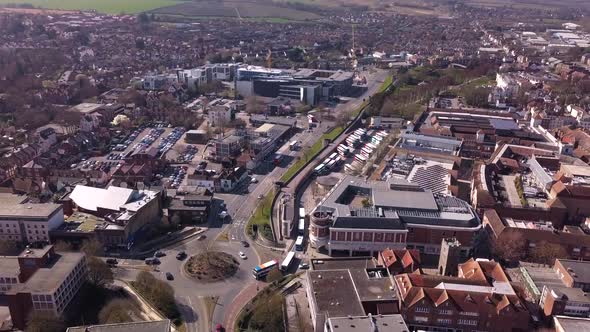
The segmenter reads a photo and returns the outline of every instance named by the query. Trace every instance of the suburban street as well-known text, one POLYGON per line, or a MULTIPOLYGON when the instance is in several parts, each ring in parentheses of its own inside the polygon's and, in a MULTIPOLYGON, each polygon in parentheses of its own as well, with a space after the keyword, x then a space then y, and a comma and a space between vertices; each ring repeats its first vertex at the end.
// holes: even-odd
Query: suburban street
MULTIPOLYGON (((216 193, 213 207, 210 213, 211 218, 203 237, 196 236, 163 249, 167 256, 161 258, 161 264, 156 267, 149 267, 141 260, 120 260, 119 266, 116 270, 116 277, 125 280, 134 280, 139 271, 149 269, 158 278, 166 281, 165 272, 174 274, 174 280, 168 281, 174 289, 179 308, 186 322, 187 332, 208 331, 217 324, 222 324, 231 332, 235 319, 241 309, 263 286, 252 278, 251 270, 260 263, 261 258, 254 245, 246 248, 240 242, 248 240, 245 233, 245 226, 258 205, 261 198, 270 193, 278 180, 306 147, 313 145, 333 124, 325 120, 309 133, 306 117, 302 116, 298 121, 299 132, 277 149, 284 156, 281 165, 274 167, 271 162, 255 171, 252 175, 258 181, 245 183, 243 187, 248 186, 248 193, 216 193), (183 273, 183 265, 186 260, 180 261, 175 257, 178 252, 184 251, 190 256, 205 250, 213 250, 222 251, 233 255, 237 258, 240 251, 246 253, 247 259, 240 261, 240 266, 236 275, 228 280, 210 283, 200 282, 191 278, 183 273), (213 296, 218 299, 211 317, 207 317, 205 298, 213 296), (221 209, 221 201, 225 204, 225 209, 230 217, 223 222, 217 217, 221 209), (295 140, 300 141, 302 148, 296 151, 289 151, 288 144, 295 140)), ((368 89, 362 96, 336 106, 332 113, 350 112, 360 107, 363 101, 379 89, 387 75, 387 71, 376 71, 369 80, 368 89)), ((264 257, 280 258, 282 252, 271 252, 263 248, 257 250, 267 252, 264 257)))

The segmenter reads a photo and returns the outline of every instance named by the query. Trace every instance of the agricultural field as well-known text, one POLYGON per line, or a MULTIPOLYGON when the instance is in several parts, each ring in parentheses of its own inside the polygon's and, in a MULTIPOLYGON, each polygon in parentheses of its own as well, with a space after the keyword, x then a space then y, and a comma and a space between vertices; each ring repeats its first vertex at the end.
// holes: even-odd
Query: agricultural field
POLYGON ((98 12, 112 14, 134 14, 159 8, 161 7, 172 6, 178 3, 178 0, 93 0, 0 0, 0 6, 10 4, 29 4, 39 8, 59 10, 71 10, 75 11, 84 10, 95 10, 98 12))
POLYGON ((199 1, 183 2, 173 6, 161 8, 152 11, 161 15, 167 15, 182 16, 190 18, 207 17, 246 18, 248 19, 257 18, 268 18, 297 21, 318 20, 321 16, 310 11, 300 10, 280 5, 275 5, 259 1, 246 1, 234 0, 221 2, 205 1, 199 1))

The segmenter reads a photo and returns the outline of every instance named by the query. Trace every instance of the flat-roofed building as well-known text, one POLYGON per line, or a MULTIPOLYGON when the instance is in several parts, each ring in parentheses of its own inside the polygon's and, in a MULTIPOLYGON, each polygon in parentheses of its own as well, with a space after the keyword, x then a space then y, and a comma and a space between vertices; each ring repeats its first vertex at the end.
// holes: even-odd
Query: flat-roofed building
POLYGON ((13 324, 17 329, 24 329, 28 317, 32 311, 44 312, 58 317, 62 315, 65 309, 77 293, 87 278, 87 262, 84 254, 72 252, 55 253, 52 246, 48 246, 38 249, 28 248, 18 256, 19 268, 19 283, 10 288, 6 293, 6 297, 13 324))
POLYGON ((374 260, 369 257, 359 257, 355 258, 312 260, 312 269, 306 274, 307 282, 306 290, 311 314, 314 331, 325 331, 328 319, 332 317, 357 317, 370 315, 386 315, 399 313, 399 301, 387 269, 376 265, 374 260))
POLYGON ((170 320, 166 319, 167 320, 151 321, 131 322, 110 324, 94 325, 71 327, 66 330, 66 332, 172 332, 172 326, 170 320))
POLYGON ((362 332, 373 331, 380 332, 378 331, 397 332, 409 332, 409 328, 405 323, 402 316, 398 314, 390 315, 372 315, 370 314, 366 316, 360 316, 352 317, 354 316, 342 317, 331 317, 327 320, 324 332, 362 332))
POLYGON ((26 203, 26 197, 9 194, 0 194, 0 240, 5 241, 11 241, 28 243, 41 242, 49 242, 49 231, 56 229, 62 225, 64 221, 63 207, 59 204, 45 203, 40 204, 34 203, 26 203))
POLYGON ((569 317, 565 316, 558 316, 553 316, 553 320, 556 332, 590 332, 590 318, 569 317))
POLYGON ((310 244, 314 248, 326 247, 331 255, 334 250, 347 252, 351 255, 356 252, 362 252, 368 255, 376 251, 380 252, 387 248, 396 249, 417 249, 420 253, 435 254, 439 252, 442 238, 456 237, 461 244, 461 250, 465 253, 472 247, 475 234, 480 230, 481 224, 478 217, 465 201, 451 196, 435 195, 430 191, 405 181, 401 182, 370 181, 352 176, 345 176, 322 200, 310 215, 310 244), (372 203, 369 207, 362 204, 364 199, 372 203))

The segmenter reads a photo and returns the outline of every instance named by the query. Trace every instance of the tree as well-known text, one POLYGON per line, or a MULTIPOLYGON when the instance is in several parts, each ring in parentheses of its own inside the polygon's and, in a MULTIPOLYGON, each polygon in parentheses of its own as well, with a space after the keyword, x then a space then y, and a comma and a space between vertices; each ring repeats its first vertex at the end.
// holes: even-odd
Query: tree
POLYGON ((90 283, 99 287, 103 287, 107 284, 112 283, 114 279, 114 275, 112 271, 108 265, 101 259, 96 257, 90 256, 88 259, 88 280, 90 283))
POLYGON ((254 96, 247 97, 246 100, 246 112, 249 114, 255 114, 262 113, 264 110, 264 105, 263 103, 257 96, 253 95, 254 96))
POLYGON ((132 322, 133 320, 131 317, 130 312, 133 312, 134 306, 132 302, 128 300, 124 299, 114 299, 101 309, 98 316, 100 324, 112 324, 119 323, 132 322))
POLYGON ((279 269, 272 269, 268 274, 266 278, 266 281, 270 283, 272 282, 279 281, 283 276, 279 269))
POLYGON ((492 246, 492 250, 495 255, 500 258, 508 262, 512 262, 524 258, 524 253, 526 248, 524 239, 520 233, 514 232, 508 232, 504 231, 495 241, 492 246))
POLYGON ((472 106, 478 107, 482 107, 487 106, 488 102, 489 89, 482 87, 475 88, 469 88, 464 92, 465 96, 466 103, 472 106))
POLYGON ((82 247, 81 246, 81 251, 85 253, 88 256, 100 256, 104 254, 104 248, 102 244, 97 239, 93 238, 92 239, 84 241, 82 247))
POLYGON ((28 319, 26 328, 24 332, 61 332, 65 331, 66 327, 64 322, 61 317, 57 317, 50 313, 39 311, 32 311, 28 319))
POLYGON ((550 243, 543 241, 539 243, 529 251, 529 257, 533 262, 549 265, 553 264, 554 260, 557 258, 567 258, 568 254, 564 247, 558 244, 550 243))
POLYGON ((158 309, 167 317, 173 319, 179 317, 180 314, 174 299, 174 291, 169 284, 161 280, 156 279, 150 272, 142 271, 137 275, 136 279, 133 283, 134 287, 158 309))
POLYGON ((369 198, 364 198, 362 201, 363 208, 364 207, 366 208, 371 206, 371 200, 369 198))

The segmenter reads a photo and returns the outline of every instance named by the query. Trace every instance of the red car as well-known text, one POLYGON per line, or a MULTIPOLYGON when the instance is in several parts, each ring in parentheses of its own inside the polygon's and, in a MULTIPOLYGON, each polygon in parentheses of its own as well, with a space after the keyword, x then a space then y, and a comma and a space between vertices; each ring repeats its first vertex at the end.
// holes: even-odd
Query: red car
POLYGON ((214 331, 219 332, 225 332, 225 330, 221 324, 217 324, 216 326, 216 330, 214 331))

